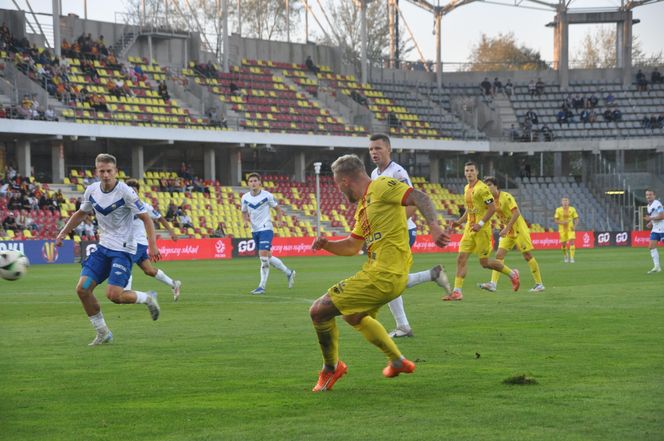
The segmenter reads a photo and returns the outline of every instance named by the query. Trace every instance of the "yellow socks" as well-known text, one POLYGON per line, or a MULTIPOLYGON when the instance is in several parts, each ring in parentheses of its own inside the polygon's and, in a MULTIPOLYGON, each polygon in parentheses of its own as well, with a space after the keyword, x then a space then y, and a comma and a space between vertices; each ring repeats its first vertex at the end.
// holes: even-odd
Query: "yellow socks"
MULTIPOLYGON (((508 275, 506 276, 511 276, 512 271, 513 270, 506 265, 503 265, 503 267, 501 271, 499 271, 503 274, 508 275)), ((503 262, 501 261, 500 261, 501 263, 503 262)))
POLYGON ((454 283, 454 290, 461 290, 463 286, 465 278, 463 277, 455 276, 454 283))
POLYGON ((574 260, 575 252, 575 248, 577 248, 573 245, 569 247, 569 252, 571 261, 572 260, 574 260))
POLYGON ((532 259, 527 262, 536 284, 542 284, 542 279, 540 271, 539 266, 535 258, 533 257, 532 259))
POLYGON ((562 245, 561 248, 564 258, 567 258, 567 248, 566 244, 564 245, 562 245))
POLYGON ((336 321, 334 318, 325 322, 313 324, 317 334, 322 353, 323 353, 324 363, 327 367, 334 369, 338 361, 338 346, 339 332, 336 325, 336 321))
POLYGON ((398 360, 401 358, 401 354, 398 348, 394 342, 389 336, 382 324, 372 317, 368 316, 365 316, 358 325, 354 325, 354 328, 360 332, 365 338, 369 342, 381 349, 390 360, 398 360))

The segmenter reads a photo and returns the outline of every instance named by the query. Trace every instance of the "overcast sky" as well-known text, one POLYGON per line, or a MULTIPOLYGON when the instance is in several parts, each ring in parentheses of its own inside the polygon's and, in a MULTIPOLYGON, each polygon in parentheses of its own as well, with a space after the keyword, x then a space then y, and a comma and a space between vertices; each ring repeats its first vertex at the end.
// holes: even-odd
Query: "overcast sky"
MULTIPOLYGON (((473 46, 477 44, 482 33, 492 37, 502 33, 513 32, 518 42, 540 52, 544 59, 550 61, 553 57, 553 29, 544 26, 555 18, 553 11, 491 4, 479 1, 459 8, 444 17, 442 22, 443 34, 443 62, 462 62, 466 61, 473 46)), ((664 50, 664 1, 635 9, 633 18, 640 19, 640 23, 634 26, 634 35, 637 36, 645 53, 650 55, 664 50)), ((433 19, 431 14, 405 0, 400 0, 400 7, 410 28, 427 59, 435 60, 435 40, 433 34, 433 19)), ((88 0, 88 19, 115 22, 115 12, 121 12, 125 10, 126 1, 88 0)), ((570 27, 570 59, 574 58, 585 35, 599 25, 576 25, 570 27)), ((614 8, 620 5, 620 0, 573 0, 570 8, 614 8)), ((62 0, 63 14, 73 13, 83 17, 84 5, 85 0, 62 0)), ((31 0, 30 3, 36 12, 51 12, 52 0, 31 0)), ((304 41, 303 30, 292 30, 291 35, 292 41, 304 41)), ((316 1, 309 0, 311 7, 318 16, 320 22, 325 24, 325 20, 320 12, 316 1)), ((1 8, 15 9, 14 3, 9 0, 0 0, 1 8)), ((316 21, 310 18, 310 28, 316 30, 316 21)), ((517 3, 543 8, 533 3, 522 1, 517 3)), ((408 57, 415 60, 418 54, 414 50, 408 57)), ((236 1, 228 0, 230 7, 235 7, 236 1)), ((17 0, 19 5, 25 6, 25 0, 17 0)), ((447 4, 449 0, 438 2, 441 6, 447 4)), ((438 0, 427 0, 435 5, 438 0)), ((514 0, 499 0, 508 3, 514 0)), ((552 3, 557 0, 547 0, 552 3)), ((195 4, 197 0, 190 0, 195 4)))

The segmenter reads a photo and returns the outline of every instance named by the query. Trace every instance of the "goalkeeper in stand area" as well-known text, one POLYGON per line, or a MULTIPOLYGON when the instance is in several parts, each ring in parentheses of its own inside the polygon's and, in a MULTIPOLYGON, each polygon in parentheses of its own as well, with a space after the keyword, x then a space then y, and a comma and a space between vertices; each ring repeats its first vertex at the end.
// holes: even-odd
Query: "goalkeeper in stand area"
POLYGON ((518 270, 512 270, 499 260, 489 258, 492 250, 491 241, 491 226, 489 221, 496 211, 496 205, 494 201, 494 197, 488 187, 478 177, 477 165, 469 160, 464 167, 464 173, 468 183, 464 189, 465 211, 461 218, 451 224, 454 228, 465 223, 464 233, 459 245, 459 253, 457 259, 457 269, 454 284, 454 289, 451 294, 442 298, 443 301, 459 301, 463 299, 462 288, 467 272, 467 262, 470 254, 477 254, 482 268, 498 271, 510 277, 514 292, 519 289, 520 283, 518 270))
MULTIPOLYGON (((499 232, 500 240, 495 258, 500 262, 504 262, 506 254, 515 247, 521 252, 531 271, 536 285, 528 291, 533 292, 541 292, 545 290, 538 262, 531 253, 534 248, 531 240, 529 227, 523 217, 513 196, 509 193, 499 189, 496 178, 492 176, 487 176, 483 180, 490 190, 495 199, 497 208, 496 215, 505 227, 499 232)), ((494 270, 490 282, 480 283, 479 288, 495 293, 501 272, 494 270)))
POLYGON ((343 155, 331 165, 335 183, 351 203, 357 202, 355 217, 355 227, 349 236, 341 240, 331 241, 324 237, 317 237, 312 245, 313 250, 325 250, 335 255, 355 256, 366 243, 368 258, 359 272, 329 288, 326 293, 315 301, 309 311, 323 356, 323 367, 313 391, 318 392, 331 390, 336 381, 347 373, 348 367, 339 357, 339 331, 336 324, 336 316, 341 315, 344 320, 363 335, 367 341, 379 348, 388 357, 388 363, 382 372, 385 377, 395 377, 402 373, 413 373, 416 365, 402 355, 395 342, 376 318, 379 308, 401 295, 407 286, 409 272, 412 260, 404 206, 417 206, 429 225, 432 238, 439 247, 448 245, 449 237, 439 225, 433 204, 427 195, 393 178, 380 177, 372 181, 367 173, 363 162, 355 155, 343 155))

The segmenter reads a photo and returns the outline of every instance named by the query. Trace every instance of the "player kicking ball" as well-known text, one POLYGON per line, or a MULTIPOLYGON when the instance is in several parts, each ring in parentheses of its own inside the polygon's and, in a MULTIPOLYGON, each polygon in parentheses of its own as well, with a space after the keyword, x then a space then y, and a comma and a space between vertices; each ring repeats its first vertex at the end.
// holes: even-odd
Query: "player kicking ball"
MULTIPOLYGON (((507 253, 515 247, 521 252, 531 271, 536 285, 528 291, 533 292, 540 292, 545 291, 538 263, 531 252, 534 248, 530 236, 530 231, 523 217, 513 196, 509 193, 499 189, 496 178, 490 175, 482 180, 488 186, 494 198, 496 205, 496 215, 505 226, 500 232, 500 240, 495 259, 502 263, 507 253)), ((480 283, 479 288, 495 293, 501 273, 494 269, 490 282, 480 283)))
POLYGON ((366 243, 368 258, 359 272, 329 288, 327 292, 313 303, 310 309, 310 316, 317 335, 323 358, 323 366, 313 392, 330 391, 334 385, 348 370, 347 365, 338 358, 339 333, 335 317, 341 315, 344 320, 362 334, 366 340, 384 352, 389 362, 382 372, 384 376, 390 378, 415 371, 416 365, 402 355, 395 342, 376 318, 379 308, 402 294, 407 285, 412 256, 409 244, 406 217, 403 212, 403 206, 417 206, 430 227, 432 238, 438 246, 443 247, 449 242, 449 237, 439 225, 436 212, 428 196, 393 178, 381 177, 372 181, 366 172, 364 164, 356 155, 345 155, 337 159, 332 165, 335 184, 351 203, 357 202, 355 217, 355 227, 349 236, 341 240, 333 241, 318 236, 312 245, 313 250, 325 250, 333 254, 343 256, 355 256, 366 243))

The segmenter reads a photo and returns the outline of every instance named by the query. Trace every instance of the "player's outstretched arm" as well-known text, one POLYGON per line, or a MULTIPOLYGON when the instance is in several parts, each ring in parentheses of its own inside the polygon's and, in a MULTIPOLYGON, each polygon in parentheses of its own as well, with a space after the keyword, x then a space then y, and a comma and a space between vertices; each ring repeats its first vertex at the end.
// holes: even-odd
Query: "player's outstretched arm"
POLYGON ((356 238, 351 235, 341 240, 335 241, 330 241, 324 237, 317 237, 312 244, 312 250, 316 251, 322 249, 336 255, 343 256, 352 256, 357 254, 361 250, 364 243, 364 240, 356 238))
POLYGON ((423 192, 413 189, 403 202, 403 205, 408 206, 416 206, 417 208, 424 217, 430 229, 432 238, 438 247, 445 247, 449 242, 450 238, 448 234, 444 232, 438 221, 436 211, 430 198, 423 192))
POLYGON ((55 242, 56 246, 61 246, 66 237, 87 217, 88 213, 80 209, 74 213, 59 233, 57 237, 55 242))
POLYGON ((136 216, 142 220, 145 226, 146 233, 148 240, 149 254, 151 261, 158 261, 161 256, 156 244, 156 236, 155 231, 154 224, 151 218, 148 213, 141 213, 136 216))

